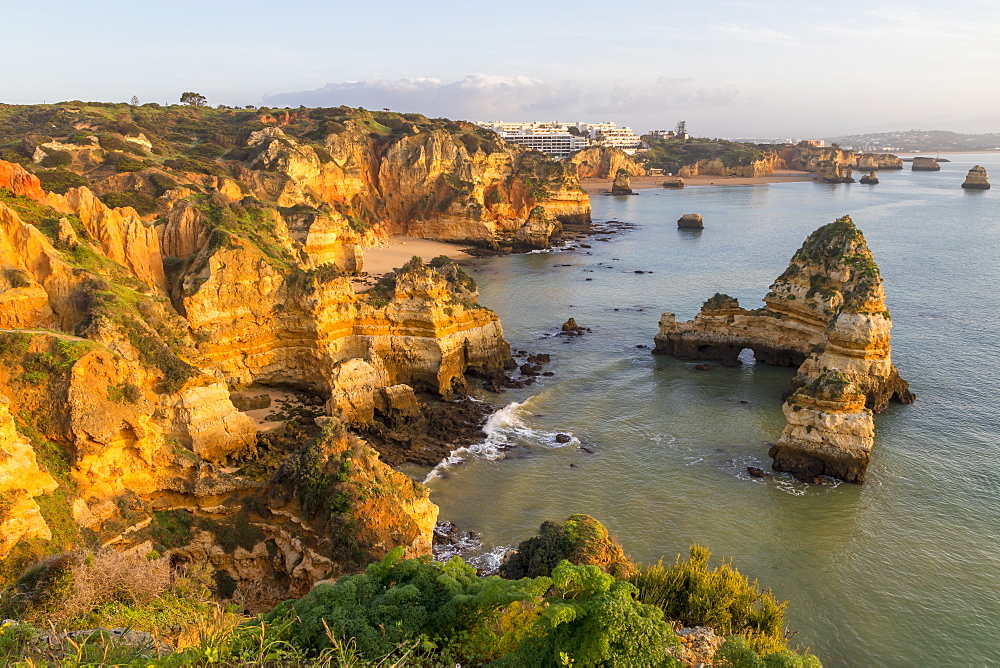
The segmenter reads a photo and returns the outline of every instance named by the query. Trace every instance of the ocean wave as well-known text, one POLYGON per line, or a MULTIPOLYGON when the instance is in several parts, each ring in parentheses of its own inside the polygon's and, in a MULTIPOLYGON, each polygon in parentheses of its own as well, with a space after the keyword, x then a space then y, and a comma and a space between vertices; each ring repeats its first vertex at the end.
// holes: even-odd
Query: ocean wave
POLYGON ((491 461, 503 459, 506 451, 519 447, 538 447, 559 448, 572 445, 581 446, 580 440, 569 432, 550 432, 532 427, 526 423, 525 419, 532 414, 527 405, 531 402, 530 398, 522 402, 513 402, 494 412, 487 420, 483 428, 487 436, 482 442, 454 450, 431 470, 424 480, 424 485, 436 478, 443 477, 444 471, 467 460, 471 457, 491 461), (556 440, 559 433, 565 433, 570 439, 562 444, 556 440))

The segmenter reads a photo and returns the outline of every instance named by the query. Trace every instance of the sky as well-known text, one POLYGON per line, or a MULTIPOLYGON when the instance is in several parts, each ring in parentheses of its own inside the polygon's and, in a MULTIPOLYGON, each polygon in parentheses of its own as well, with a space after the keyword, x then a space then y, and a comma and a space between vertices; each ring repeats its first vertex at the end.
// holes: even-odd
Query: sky
POLYGON ((169 2, 118 1, 4 0, 6 65, 0 70, 0 102, 19 104, 79 100, 175 103, 184 90, 202 93, 211 105, 334 106, 343 104, 469 120, 614 121, 641 131, 672 128, 681 119, 695 136, 801 138, 910 129, 1000 132, 1000 0, 966 0, 960 3, 922 0, 810 2, 794 1, 614 2, 533 0, 484 3, 467 0, 343 2, 339 0, 173 0, 169 2))

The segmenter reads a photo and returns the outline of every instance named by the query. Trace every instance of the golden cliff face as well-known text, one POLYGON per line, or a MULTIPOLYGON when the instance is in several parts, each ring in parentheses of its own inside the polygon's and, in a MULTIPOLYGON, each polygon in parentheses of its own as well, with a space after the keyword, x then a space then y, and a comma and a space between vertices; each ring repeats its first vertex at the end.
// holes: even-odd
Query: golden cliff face
POLYGON ((691 165, 682 166, 678 172, 678 176, 684 178, 702 175, 749 177, 760 177, 771 173, 779 164, 779 157, 773 153, 768 153, 763 158, 753 161, 746 165, 739 165, 727 166, 721 158, 698 161, 691 165))
POLYGON ((833 147, 792 146, 778 150, 778 157, 783 167, 817 173, 829 168, 829 166, 871 171, 901 169, 903 165, 902 159, 895 155, 876 153, 865 154, 833 147))
MULTIPOLYGON (((325 460, 311 463, 325 487, 310 490, 311 498, 339 498, 336 508, 319 509, 273 492, 282 486, 280 468, 306 457, 317 442, 313 425, 291 431, 280 451, 264 453, 279 469, 263 469, 256 457, 274 445, 259 441, 256 422, 233 407, 231 387, 254 383, 305 388, 326 399, 330 415, 363 424, 418 389, 448 397, 463 390, 466 373, 498 375, 511 358, 497 316, 477 304, 475 283, 451 261, 412 262, 365 294, 355 294, 348 273, 362 267, 361 245, 374 237, 332 205, 307 205, 288 199, 278 208, 245 195, 260 183, 237 184, 217 178, 209 194, 176 187, 161 201, 163 217, 155 227, 128 208, 108 208, 83 187, 60 195, 44 192, 25 170, 1 163, 4 192, 0 205, 0 300, 3 305, 0 339, 0 389, 11 398, 10 414, 26 416, 24 425, 64 457, 55 476, 55 462, 39 462, 38 474, 31 472, 29 451, 21 449, 10 462, 32 487, 14 491, 3 546, 16 564, 45 555, 46 524, 31 503, 34 497, 57 509, 66 523, 52 549, 70 549, 83 532, 101 544, 129 547, 147 541, 181 559, 201 559, 228 573, 248 600, 263 607, 305 590, 320 577, 356 567, 349 544, 374 560, 401 543, 415 556, 428 554, 437 511, 424 488, 385 466, 371 447, 341 429, 324 437, 325 460), (163 512, 193 528, 181 543, 163 544, 163 512), (350 516, 354 543, 330 536, 350 516), (347 458, 353 462, 347 488, 336 468, 347 458), (239 546, 230 540, 233 529, 244 533, 239 546), (272 585, 262 591, 256 584, 265 576, 272 585)), ((281 167, 303 178, 310 160, 298 157, 281 167)), ((305 187, 294 196, 313 197, 305 187)))
POLYGON ((752 349, 757 360, 767 363, 799 367, 792 389, 809 385, 828 372, 836 369, 865 399, 865 404, 874 411, 884 410, 892 398, 908 404, 915 398, 891 362, 890 331, 892 324, 885 306, 881 276, 863 237, 847 216, 814 232, 796 253, 785 272, 777 279, 764 299, 765 308, 751 311, 740 308, 736 300, 720 294, 707 301, 693 321, 678 324, 673 314, 663 314, 654 352, 687 358, 720 359, 725 363, 738 364, 737 357, 744 348, 752 349))
POLYGON ((574 166, 577 178, 598 178, 613 179, 621 170, 625 170, 629 176, 642 176, 646 174, 646 169, 622 150, 614 147, 598 146, 591 146, 574 153, 563 161, 564 163, 574 166))
POLYGON ((51 475, 39 468, 34 450, 29 441, 16 431, 13 419, 9 411, 9 399, 0 393, 0 559, 5 559, 21 538, 38 538, 49 541, 52 535, 34 498, 53 491, 58 487, 51 475))

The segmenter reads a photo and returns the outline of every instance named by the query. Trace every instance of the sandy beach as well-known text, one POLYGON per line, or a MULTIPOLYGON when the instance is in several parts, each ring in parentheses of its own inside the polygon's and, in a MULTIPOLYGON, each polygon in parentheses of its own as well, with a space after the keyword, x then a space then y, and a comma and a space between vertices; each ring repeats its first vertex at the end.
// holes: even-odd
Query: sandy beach
POLYGON ((462 250, 464 246, 457 244, 404 236, 400 235, 394 235, 389 238, 386 246, 365 249, 364 254, 363 270, 371 276, 379 276, 402 266, 414 256, 418 256, 427 261, 435 257, 443 255, 457 260, 472 257, 462 250))
MULTIPOLYGON (((706 175, 684 178, 685 186, 702 186, 706 185, 731 186, 762 185, 776 183, 811 181, 815 179, 816 175, 808 172, 786 169, 760 177, 733 177, 711 176, 706 175)), ((610 190, 612 179, 603 179, 589 178, 581 180, 581 186, 590 195, 601 194, 610 190)), ((661 187, 665 179, 671 177, 657 176, 638 176, 631 178, 631 187, 635 190, 661 187)))

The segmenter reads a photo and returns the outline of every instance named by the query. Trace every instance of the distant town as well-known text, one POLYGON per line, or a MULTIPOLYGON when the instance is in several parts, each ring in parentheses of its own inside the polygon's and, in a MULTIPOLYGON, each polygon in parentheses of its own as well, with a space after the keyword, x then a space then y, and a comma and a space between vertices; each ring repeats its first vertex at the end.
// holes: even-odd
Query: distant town
MULTIPOLYGON (((616 147, 631 155, 647 150, 649 146, 644 137, 686 140, 692 137, 687 131, 685 121, 680 121, 673 130, 651 130, 641 135, 637 134, 629 126, 619 127, 616 122, 609 121, 596 123, 580 122, 569 123, 557 121, 543 122, 533 121, 517 122, 495 121, 480 121, 476 124, 493 131, 509 142, 519 144, 557 158, 565 158, 573 153, 591 146, 601 146, 616 147)), ((822 139, 730 139, 726 140, 757 144, 795 144, 805 142, 814 146, 823 146, 827 143, 822 139)))

